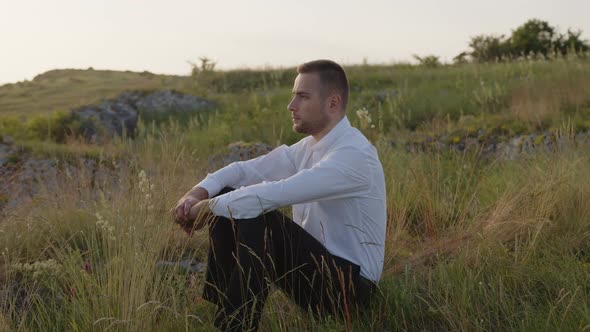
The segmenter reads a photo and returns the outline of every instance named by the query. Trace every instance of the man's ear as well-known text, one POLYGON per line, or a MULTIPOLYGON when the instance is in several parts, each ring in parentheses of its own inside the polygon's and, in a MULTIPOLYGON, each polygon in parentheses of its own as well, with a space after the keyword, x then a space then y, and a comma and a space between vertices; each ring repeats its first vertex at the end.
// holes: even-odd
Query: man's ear
POLYGON ((339 110, 341 107, 342 101, 342 97, 338 94, 334 94, 329 97, 329 106, 331 110, 339 110))

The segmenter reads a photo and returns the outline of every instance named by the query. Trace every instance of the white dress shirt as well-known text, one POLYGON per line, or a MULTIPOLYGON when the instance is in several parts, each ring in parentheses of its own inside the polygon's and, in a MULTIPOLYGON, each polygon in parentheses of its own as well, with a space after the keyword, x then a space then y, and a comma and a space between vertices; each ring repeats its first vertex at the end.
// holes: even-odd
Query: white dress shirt
POLYGON ((360 266, 362 276, 373 281, 379 281, 383 269, 386 226, 386 196, 383 170, 375 147, 344 117, 330 132, 318 142, 311 135, 290 146, 282 145, 265 155, 251 160, 233 163, 211 174, 197 185, 207 190, 211 198, 227 186, 238 189, 210 200, 210 208, 215 215, 238 219, 254 218, 265 212, 292 204, 293 220, 324 245, 331 254, 344 258, 360 266))

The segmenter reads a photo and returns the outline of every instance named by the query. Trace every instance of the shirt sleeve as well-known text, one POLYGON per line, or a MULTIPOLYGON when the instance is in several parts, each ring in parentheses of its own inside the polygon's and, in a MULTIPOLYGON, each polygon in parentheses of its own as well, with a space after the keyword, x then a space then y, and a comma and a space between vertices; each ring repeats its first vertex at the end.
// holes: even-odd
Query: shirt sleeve
POLYGON ((366 157, 361 151, 353 148, 343 148, 329 153, 312 167, 301 171, 287 178, 275 181, 264 182, 239 189, 217 197, 210 200, 209 206, 215 215, 238 219, 254 218, 265 212, 284 206, 322 200, 346 198, 361 195, 367 192, 370 187, 370 180, 368 164, 366 157))
POLYGON ((248 186, 265 181, 274 181, 286 178, 290 176, 296 172, 296 168, 292 158, 291 148, 286 145, 281 145, 267 154, 247 161, 239 162, 235 162, 209 175, 194 187, 201 187, 207 190, 211 198, 216 195, 225 187, 238 188, 244 186, 248 186))

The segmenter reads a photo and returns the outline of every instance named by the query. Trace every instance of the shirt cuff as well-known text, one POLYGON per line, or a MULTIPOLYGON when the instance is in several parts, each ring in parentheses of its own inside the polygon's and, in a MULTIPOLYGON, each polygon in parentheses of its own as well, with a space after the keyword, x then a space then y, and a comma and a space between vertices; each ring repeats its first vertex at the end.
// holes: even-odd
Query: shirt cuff
POLYGON ((229 208, 228 202, 231 201, 231 197, 232 191, 223 195, 218 196, 209 200, 209 209, 214 215, 223 217, 228 218, 233 218, 229 208))
POLYGON ((223 185, 216 180, 209 176, 207 176, 207 177, 192 188, 199 187, 203 188, 208 191, 209 197, 209 198, 213 198, 214 197, 223 189, 223 185))

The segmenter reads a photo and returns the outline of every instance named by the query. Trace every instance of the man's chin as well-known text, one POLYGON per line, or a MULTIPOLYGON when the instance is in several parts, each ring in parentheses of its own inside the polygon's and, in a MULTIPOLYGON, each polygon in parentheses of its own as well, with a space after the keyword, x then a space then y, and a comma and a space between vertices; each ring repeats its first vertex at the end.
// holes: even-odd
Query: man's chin
POLYGON ((314 134, 313 133, 313 130, 312 130, 308 127, 303 126, 295 124, 293 124, 292 128, 294 132, 301 134, 310 135, 314 134))

